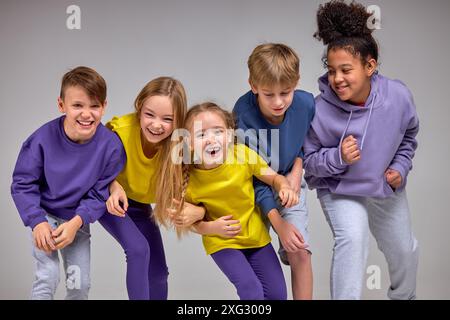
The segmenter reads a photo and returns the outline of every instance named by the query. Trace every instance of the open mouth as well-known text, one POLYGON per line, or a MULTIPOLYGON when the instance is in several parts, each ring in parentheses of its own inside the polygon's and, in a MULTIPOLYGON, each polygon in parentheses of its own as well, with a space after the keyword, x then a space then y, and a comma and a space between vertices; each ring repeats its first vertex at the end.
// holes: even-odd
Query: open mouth
POLYGON ((221 148, 222 147, 216 146, 212 147, 207 147, 205 150, 205 151, 209 156, 214 157, 220 152, 221 148))
POLYGON ((151 134, 155 136, 160 136, 164 134, 164 131, 156 131, 149 129, 146 130, 151 134))
POLYGON ((95 121, 84 121, 78 120, 76 121, 81 127, 86 128, 87 128, 93 125, 95 121))

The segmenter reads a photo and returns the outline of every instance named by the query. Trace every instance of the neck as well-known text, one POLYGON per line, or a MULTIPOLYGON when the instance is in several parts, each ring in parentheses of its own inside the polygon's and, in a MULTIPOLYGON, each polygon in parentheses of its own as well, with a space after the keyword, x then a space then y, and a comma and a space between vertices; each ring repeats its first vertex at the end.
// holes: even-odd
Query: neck
POLYGON ((141 136, 141 144, 143 152, 146 157, 150 159, 153 158, 160 148, 160 145, 149 142, 148 142, 141 132, 140 134, 141 136))
POLYGON ((370 94, 371 88, 371 83, 369 79, 369 82, 363 89, 361 93, 357 96, 349 100, 350 103, 357 106, 364 106, 370 94))

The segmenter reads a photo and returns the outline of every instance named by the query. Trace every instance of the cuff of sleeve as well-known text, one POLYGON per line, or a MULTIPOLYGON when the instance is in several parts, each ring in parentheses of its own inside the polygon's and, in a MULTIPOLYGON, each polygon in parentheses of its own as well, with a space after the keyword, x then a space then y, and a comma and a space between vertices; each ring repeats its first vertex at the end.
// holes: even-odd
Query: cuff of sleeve
POLYGON ((333 166, 338 169, 345 169, 348 165, 348 164, 344 162, 344 161, 341 157, 339 150, 339 148, 334 148, 336 149, 332 152, 331 160, 333 166))
POLYGON ((40 216, 38 217, 33 219, 29 224, 29 226, 31 229, 32 231, 35 227, 35 226, 43 222, 47 222, 47 220, 45 216, 40 216))
POLYGON ((402 178, 402 183, 398 189, 401 190, 406 186, 407 176, 408 173, 400 163, 393 163, 388 167, 391 169, 395 170, 399 172, 402 178))
POLYGON ((82 219, 83 225, 89 224, 91 219, 90 220, 90 216, 87 211, 82 210, 78 210, 76 213, 77 216, 78 214, 81 218, 82 219))
POLYGON ((268 197, 261 200, 258 204, 260 207, 264 215, 267 215, 272 209, 276 209, 277 207, 277 205, 273 197, 268 197))

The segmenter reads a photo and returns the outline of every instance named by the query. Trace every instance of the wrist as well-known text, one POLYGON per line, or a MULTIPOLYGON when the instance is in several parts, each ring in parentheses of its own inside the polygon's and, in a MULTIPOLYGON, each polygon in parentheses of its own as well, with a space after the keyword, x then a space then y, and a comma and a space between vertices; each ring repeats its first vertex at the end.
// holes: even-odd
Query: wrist
POLYGON ((83 221, 81 217, 78 215, 77 215, 71 219, 70 222, 72 224, 76 227, 77 227, 77 229, 81 228, 82 224, 83 226, 83 221))

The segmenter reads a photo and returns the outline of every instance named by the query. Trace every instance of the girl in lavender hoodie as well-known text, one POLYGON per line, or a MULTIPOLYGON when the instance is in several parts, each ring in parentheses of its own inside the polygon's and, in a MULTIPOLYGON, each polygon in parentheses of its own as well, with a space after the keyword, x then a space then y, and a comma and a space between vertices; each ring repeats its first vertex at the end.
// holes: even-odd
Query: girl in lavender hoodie
POLYGON ((327 44, 327 54, 324 60, 328 72, 319 79, 320 94, 316 99, 316 114, 304 144, 306 179, 310 188, 315 189, 335 240, 331 274, 331 299, 360 299, 362 290, 369 245, 369 229, 374 236, 387 261, 391 283, 387 295, 392 299, 415 299, 418 258, 418 244, 412 232, 407 198, 405 190, 407 176, 412 167, 412 161, 417 145, 415 138, 420 127, 411 93, 403 83, 381 76, 377 71, 378 47, 366 24, 370 14, 358 3, 346 4, 342 1, 333 1, 320 6, 317 14, 318 30, 315 37, 327 44))

